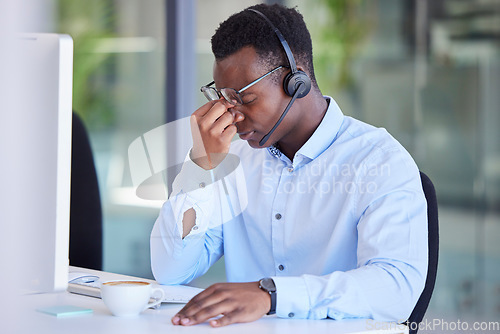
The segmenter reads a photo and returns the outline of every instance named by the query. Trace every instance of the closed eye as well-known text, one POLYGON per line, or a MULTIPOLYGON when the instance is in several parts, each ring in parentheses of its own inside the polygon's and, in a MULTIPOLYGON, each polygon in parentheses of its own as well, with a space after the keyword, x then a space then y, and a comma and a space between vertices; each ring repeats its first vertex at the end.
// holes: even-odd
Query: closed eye
POLYGON ((252 93, 248 93, 250 94, 242 94, 242 101, 244 105, 250 104, 256 100, 258 96, 252 93))

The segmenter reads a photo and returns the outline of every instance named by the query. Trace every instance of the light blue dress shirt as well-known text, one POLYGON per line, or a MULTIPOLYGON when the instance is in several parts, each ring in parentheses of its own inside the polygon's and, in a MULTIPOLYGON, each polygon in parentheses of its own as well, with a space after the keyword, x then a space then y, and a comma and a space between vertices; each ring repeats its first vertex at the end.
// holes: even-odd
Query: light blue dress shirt
POLYGON ((175 180, 171 197, 164 205, 151 234, 152 269, 156 279, 163 284, 185 284, 204 273, 224 254, 228 282, 255 281, 265 277, 273 277, 277 288, 277 316, 309 319, 362 317, 386 321, 403 321, 408 318, 424 287, 427 268, 427 223, 426 204, 417 166, 404 148, 383 129, 376 128, 344 115, 331 97, 325 97, 329 102, 328 110, 318 128, 291 161, 276 148, 254 149, 241 140, 232 143, 229 157, 216 170, 204 171, 187 159, 181 172, 175 180), (188 235, 182 240, 182 220, 184 212, 190 208, 196 211, 196 224, 188 235))

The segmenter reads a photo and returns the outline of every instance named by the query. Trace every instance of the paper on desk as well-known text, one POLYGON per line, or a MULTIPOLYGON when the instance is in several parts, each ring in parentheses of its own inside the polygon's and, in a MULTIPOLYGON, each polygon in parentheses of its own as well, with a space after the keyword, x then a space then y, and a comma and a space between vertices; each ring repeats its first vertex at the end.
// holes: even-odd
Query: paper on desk
POLYGON ((186 303, 193 297, 202 291, 204 289, 194 287, 179 285, 159 285, 158 287, 165 291, 165 296, 162 302, 165 303, 186 303))

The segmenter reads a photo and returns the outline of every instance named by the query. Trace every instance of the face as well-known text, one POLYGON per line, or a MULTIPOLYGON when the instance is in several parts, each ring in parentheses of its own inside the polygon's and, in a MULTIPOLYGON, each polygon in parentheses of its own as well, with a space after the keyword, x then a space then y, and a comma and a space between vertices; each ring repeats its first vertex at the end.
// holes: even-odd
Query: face
MULTIPOLYGON (((284 92, 280 84, 276 83, 270 76, 262 80, 241 93, 243 105, 236 106, 230 109, 233 113, 241 113, 245 118, 235 124, 241 139, 247 140, 250 146, 256 148, 261 148, 259 142, 271 129, 278 120, 290 99, 284 92)), ((255 51, 252 47, 245 47, 234 54, 220 61, 216 61, 214 67, 214 80, 217 89, 228 88, 240 89, 269 71, 271 68, 264 68, 258 61, 258 57, 255 51)), ((267 147, 278 141, 289 132, 292 119, 291 110, 266 143, 261 147, 267 147)), ((286 67, 277 71, 277 74, 281 76, 280 83, 287 72, 286 67)))

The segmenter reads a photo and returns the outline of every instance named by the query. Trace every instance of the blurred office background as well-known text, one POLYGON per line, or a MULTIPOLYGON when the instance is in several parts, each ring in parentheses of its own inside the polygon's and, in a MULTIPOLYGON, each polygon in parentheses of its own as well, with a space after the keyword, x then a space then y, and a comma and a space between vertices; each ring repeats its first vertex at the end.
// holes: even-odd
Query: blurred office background
MULTIPOLYGON (((500 315, 500 216, 500 36, 500 0, 284 0, 267 2, 296 6, 304 16, 312 34, 317 78, 324 94, 333 96, 346 114, 386 129, 407 148, 423 171, 428 174, 436 186, 440 205, 441 248, 437 283, 428 313, 429 318, 475 318, 498 319, 500 315)), ((104 249, 103 270, 152 278, 149 259, 149 235, 162 202, 139 199, 135 194, 128 165, 127 149, 132 141, 146 132, 166 122, 188 115, 204 102, 198 87, 211 81, 213 57, 210 50, 210 38, 219 23, 233 13, 262 1, 240 0, 46 0, 38 2, 36 20, 31 23, 35 31, 69 33, 75 41, 74 83, 74 109, 83 119, 89 131, 96 162, 103 207, 104 249)), ((220 260, 209 273, 194 283, 202 286, 225 279, 223 265, 220 260)))

